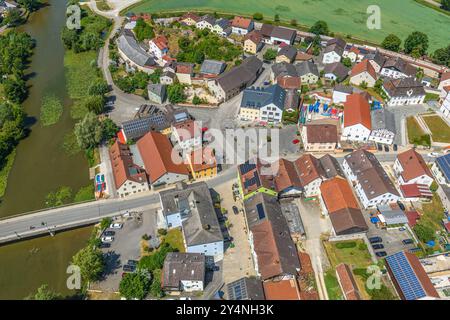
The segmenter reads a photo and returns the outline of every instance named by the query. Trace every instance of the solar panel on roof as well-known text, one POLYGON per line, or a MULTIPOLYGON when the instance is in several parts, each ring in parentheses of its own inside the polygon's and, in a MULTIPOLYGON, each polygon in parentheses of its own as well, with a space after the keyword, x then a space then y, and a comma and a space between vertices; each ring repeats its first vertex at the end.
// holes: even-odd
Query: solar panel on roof
POLYGON ((260 203, 256 205, 257 213, 258 211, 258 216, 260 220, 264 219, 266 215, 265 214, 264 208, 262 204, 260 203))
POLYGON ((450 181, 450 154, 448 154, 437 158, 436 160, 439 166, 439 167, 445 176, 448 181, 450 181))
POLYGON ((241 173, 241 174, 245 174, 256 168, 256 166, 255 164, 251 164, 247 162, 239 166, 241 173))

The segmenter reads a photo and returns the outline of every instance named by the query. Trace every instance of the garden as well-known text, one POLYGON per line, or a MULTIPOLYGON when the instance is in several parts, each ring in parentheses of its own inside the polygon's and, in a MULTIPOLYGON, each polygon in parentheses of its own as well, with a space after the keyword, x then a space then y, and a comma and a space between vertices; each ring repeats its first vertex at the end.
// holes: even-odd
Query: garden
POLYGON ((450 143, 450 128, 448 125, 440 116, 436 115, 431 115, 433 116, 424 116, 422 117, 425 122, 430 130, 432 134, 433 141, 436 142, 446 143, 450 143))

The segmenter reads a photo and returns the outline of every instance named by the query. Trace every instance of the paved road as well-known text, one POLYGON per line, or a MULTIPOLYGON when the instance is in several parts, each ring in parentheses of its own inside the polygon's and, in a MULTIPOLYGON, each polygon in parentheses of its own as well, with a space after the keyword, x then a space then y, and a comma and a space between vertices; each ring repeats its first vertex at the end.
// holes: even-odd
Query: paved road
MULTIPOLYGON (((61 230, 73 227, 80 226, 100 221, 103 217, 111 217, 119 214, 126 210, 141 210, 158 203, 159 199, 157 192, 148 192, 124 199, 113 199, 103 200, 37 212, 9 218, 0 221, 0 243, 17 240, 45 233, 54 230, 61 230), (31 225, 35 229, 30 229, 31 225)), ((226 182, 236 178, 236 167, 232 166, 216 177, 207 182, 210 188, 214 188, 226 182)))

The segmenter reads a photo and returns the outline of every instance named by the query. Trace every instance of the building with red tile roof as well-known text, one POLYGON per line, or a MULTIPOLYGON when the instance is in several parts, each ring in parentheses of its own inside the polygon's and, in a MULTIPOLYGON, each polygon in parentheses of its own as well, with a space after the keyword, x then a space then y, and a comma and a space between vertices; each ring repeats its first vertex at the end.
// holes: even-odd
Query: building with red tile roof
POLYGON ((359 94, 355 93, 347 96, 346 101, 344 104, 344 114, 343 129, 341 137, 341 140, 350 141, 364 142, 368 141, 371 131, 372 127, 371 122, 371 112, 369 103, 366 98, 359 94))
POLYGON ((232 29, 232 33, 238 34, 241 35, 245 35, 252 30, 253 30, 254 26, 252 19, 243 17, 241 16, 235 16, 231 23, 232 29))
POLYGON ((140 192, 147 191, 149 190, 147 175, 144 169, 134 163, 132 155, 128 145, 120 143, 119 141, 115 141, 113 145, 109 148, 109 153, 116 190, 119 197, 123 197, 140 192))
POLYGON ((179 21, 184 24, 190 26, 195 25, 201 18, 197 15, 193 13, 189 12, 188 12, 181 17, 179 21))
POLYGON ((154 39, 150 40, 149 45, 149 50, 157 59, 161 59, 166 55, 167 55, 169 50, 168 43, 168 39, 163 35, 159 35, 154 38, 154 39))
POLYGON ((405 214, 408 220, 408 225, 412 228, 415 226, 420 218, 420 214, 417 211, 413 210, 415 211, 409 211, 405 212, 405 214))
POLYGON ((325 176, 325 173, 318 159, 310 154, 304 154, 294 162, 300 182, 303 187, 304 196, 309 197, 314 196, 319 194, 319 188, 322 181, 325 176))
POLYGON ((369 87, 374 87, 377 79, 377 75, 375 70, 369 60, 365 59, 357 64, 353 67, 350 73, 350 83, 356 85, 361 85, 364 83, 369 87))
POLYGON ((189 172, 185 164, 177 151, 173 149, 173 147, 166 135, 156 132, 149 132, 137 141, 137 146, 152 186, 159 186, 167 184, 172 184, 180 181, 187 180, 189 176, 189 172))
POLYGON ((347 264, 341 262, 336 268, 336 272, 337 278, 345 299, 348 300, 361 300, 361 295, 351 269, 347 264))
POLYGON ((264 293, 267 300, 301 300, 299 286, 297 280, 293 279, 288 280, 274 281, 269 281, 263 282, 264 293))
POLYGON ((393 168, 397 178, 400 185, 409 184, 418 184, 430 186, 434 180, 431 171, 423 158, 414 148, 408 150, 397 155, 393 168))
POLYGON ((338 134, 336 125, 330 124, 307 124, 302 127, 301 134, 303 145, 305 151, 314 152, 331 152, 335 150, 338 144, 338 134))
POLYGON ((431 199, 433 195, 433 194, 428 186, 423 184, 403 184, 405 185, 400 185, 400 190, 402 194, 404 199, 406 199, 410 201, 418 201, 422 199, 431 199))
POLYGON ((192 176, 196 179, 207 177, 213 177, 217 175, 217 162, 214 153, 213 149, 208 147, 203 147, 205 148, 200 148, 193 151, 188 157, 191 172, 192 176))

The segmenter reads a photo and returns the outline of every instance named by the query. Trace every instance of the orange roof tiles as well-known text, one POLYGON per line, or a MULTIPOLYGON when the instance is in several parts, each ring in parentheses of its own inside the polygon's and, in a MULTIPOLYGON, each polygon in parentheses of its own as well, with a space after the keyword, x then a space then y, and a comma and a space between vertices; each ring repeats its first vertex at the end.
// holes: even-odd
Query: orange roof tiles
POLYGON ((302 187, 301 182, 296 171, 294 163, 288 160, 281 158, 279 161, 273 164, 272 167, 278 166, 278 173, 274 177, 274 181, 276 192, 280 192, 292 186, 300 188, 302 187))
POLYGON ((361 296, 358 289, 356 281, 350 268, 347 264, 341 263, 336 267, 336 271, 340 285, 346 300, 361 300, 361 296))
POLYGON ((156 132, 150 132, 138 140, 137 145, 146 169, 152 183, 158 180, 162 176, 167 173, 172 173, 184 175, 188 175, 188 171, 186 166, 177 152, 172 152, 173 148, 168 138, 163 134, 156 132))
POLYGON ((194 172, 198 172, 204 170, 214 168, 217 166, 216 159, 214 155, 213 149, 212 149, 208 147, 206 147, 202 149, 202 148, 194 150, 190 155, 190 161, 194 172))
POLYGON ((119 141, 115 141, 115 143, 110 147, 109 152, 112 169, 116 188, 119 188, 128 180, 134 181, 140 183, 144 182, 147 183, 147 177, 145 171, 141 168, 134 164, 131 153, 129 149, 128 145, 120 143, 119 141))
POLYGON ((294 163, 298 173, 302 186, 305 186, 324 175, 324 173, 319 161, 319 160, 310 154, 305 154, 297 159, 294 163))
POLYGON ((300 300, 300 292, 298 284, 295 279, 288 279, 290 280, 272 281, 263 282, 264 293, 267 300, 300 300))
POLYGON ((371 122, 370 106, 369 103, 362 95, 356 93, 347 96, 346 101, 344 104, 344 127, 349 127, 354 125, 361 124, 365 127, 370 130, 372 129, 371 122))
POLYGON ((244 37, 244 41, 249 40, 258 45, 262 40, 262 36, 261 33, 255 30, 254 30, 250 32, 244 37))
POLYGON ((235 27, 244 29, 248 29, 252 21, 251 19, 242 17, 240 16, 235 16, 233 20, 232 21, 232 26, 235 27))
POLYGON ((376 72, 369 60, 365 59, 359 63, 354 66, 351 71, 351 76, 354 76, 364 72, 368 72, 376 81, 377 77, 376 72))
POLYGON ((432 178, 434 178, 429 168, 421 155, 414 150, 416 149, 411 149, 399 154, 398 154, 397 158, 401 165, 404 171, 401 174, 405 182, 407 182, 413 179, 421 176, 426 175, 432 178))
POLYGON ((167 38, 163 35, 160 35, 156 37, 151 41, 154 42, 157 47, 161 50, 168 48, 168 42, 167 38))
POLYGON ((322 182, 320 189, 323 200, 327 208, 328 212, 332 213, 333 212, 346 208, 350 208, 359 209, 358 203, 347 180, 339 177, 335 177, 335 178, 322 182))

